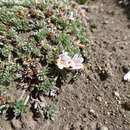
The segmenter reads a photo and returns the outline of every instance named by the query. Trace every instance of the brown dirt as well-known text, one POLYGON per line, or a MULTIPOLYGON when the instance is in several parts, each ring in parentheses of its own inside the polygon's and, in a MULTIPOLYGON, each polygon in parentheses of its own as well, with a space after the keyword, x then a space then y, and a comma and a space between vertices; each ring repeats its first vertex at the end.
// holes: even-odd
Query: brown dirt
POLYGON ((103 1, 93 2, 89 3, 89 8, 85 15, 90 18, 96 20, 97 28, 92 30, 92 31, 88 36, 93 42, 91 53, 92 57, 87 65, 89 69, 82 75, 81 79, 77 81, 72 85, 63 86, 62 91, 60 95, 58 95, 57 102, 60 109, 60 113, 54 121, 38 119, 38 121, 33 120, 33 116, 31 112, 26 114, 20 121, 15 119, 11 121, 5 121, 0 118, 0 130, 107 130, 107 128, 110 130, 130 130, 130 111, 126 110, 122 105, 130 99, 130 83, 124 82, 122 80, 124 75, 130 68, 130 31, 129 27, 130 23, 127 18, 127 14, 125 8, 121 8, 114 0, 101 0, 103 1))

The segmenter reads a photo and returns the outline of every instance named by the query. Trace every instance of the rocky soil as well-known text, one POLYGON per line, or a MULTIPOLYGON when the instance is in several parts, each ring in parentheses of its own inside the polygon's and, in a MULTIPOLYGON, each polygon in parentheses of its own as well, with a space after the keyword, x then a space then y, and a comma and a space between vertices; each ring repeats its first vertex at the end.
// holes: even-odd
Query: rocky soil
POLYGON ((91 2, 89 4, 83 7, 83 12, 87 20, 93 20, 95 26, 90 28, 91 32, 87 34, 89 38, 92 42, 92 48, 90 52, 91 56, 89 61, 86 65, 86 71, 82 75, 80 79, 76 81, 73 85, 67 85, 62 87, 62 91, 60 95, 58 95, 58 104, 60 108, 60 113, 54 121, 40 119, 34 120, 31 112, 27 114, 19 120, 15 119, 10 121, 6 121, 0 118, 0 130, 130 130, 130 108, 128 103, 130 100, 130 83, 123 81, 123 77, 130 69, 130 22, 128 18, 128 7, 123 7, 115 0, 108 0, 110 1, 102 0, 91 2))

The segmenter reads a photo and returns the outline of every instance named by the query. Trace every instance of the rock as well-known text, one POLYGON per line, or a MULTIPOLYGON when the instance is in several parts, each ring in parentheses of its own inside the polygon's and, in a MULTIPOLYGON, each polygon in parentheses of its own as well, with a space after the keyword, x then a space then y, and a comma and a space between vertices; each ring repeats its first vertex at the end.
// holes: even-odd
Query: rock
POLYGON ((22 74, 17 73, 15 74, 16 78, 22 78, 22 74))
POLYGON ((96 130, 97 128, 97 122, 91 122, 91 123, 87 125, 89 126, 86 126, 84 130, 96 130))
POLYGON ((92 109, 91 109, 87 112, 92 115, 93 115, 93 117, 97 118, 97 116, 96 112, 92 109))
POLYGON ((115 90, 114 94, 116 97, 120 97, 119 93, 116 91, 115 90))
POLYGON ((96 99, 97 101, 101 102, 102 101, 102 97, 101 96, 97 96, 96 99))
POLYGON ((85 126, 83 130, 88 130, 88 126, 85 126))
POLYGON ((126 81, 130 82, 130 71, 124 75, 124 81, 126 81))
POLYGON ((30 112, 25 115, 21 117, 21 121, 22 125, 24 128, 25 129, 29 129, 34 130, 36 125, 36 123, 33 119, 32 116, 33 118, 33 114, 30 112))
POLYGON ((90 109, 89 112, 91 114, 95 114, 95 111, 92 109, 90 109))
POLYGON ((11 126, 16 130, 20 130, 21 128, 21 122, 15 118, 12 120, 11 121, 11 126))
POLYGON ((115 11, 113 10, 108 10, 107 12, 108 14, 113 16, 114 14, 115 16, 115 11))
POLYGON ((104 24, 109 24, 109 21, 108 20, 104 20, 103 23, 104 24))
POLYGON ((67 124, 63 126, 63 130, 70 130, 69 127, 69 125, 67 124))
POLYGON ((125 108, 130 111, 130 101, 129 101, 125 103, 125 108))
POLYGON ((109 129, 105 126, 103 126, 98 129, 100 130, 107 130, 109 129))
POLYGON ((45 102, 45 99, 43 95, 41 94, 39 94, 38 97, 41 102, 45 102))
POLYGON ((78 121, 76 122, 72 125, 72 129, 73 128, 77 130, 80 129, 81 125, 82 124, 78 121))
POLYGON ((119 101, 118 99, 117 102, 120 106, 121 102, 120 99, 119 101))

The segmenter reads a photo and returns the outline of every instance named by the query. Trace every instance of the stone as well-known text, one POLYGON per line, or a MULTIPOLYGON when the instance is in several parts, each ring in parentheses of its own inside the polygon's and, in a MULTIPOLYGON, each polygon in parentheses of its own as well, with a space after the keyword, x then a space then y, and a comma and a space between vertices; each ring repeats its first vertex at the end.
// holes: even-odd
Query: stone
POLYGON ((130 101, 129 101, 125 103, 125 108, 130 111, 130 101))
POLYGON ((124 75, 124 81, 126 81, 130 82, 130 71, 124 75))
POLYGON ((114 94, 116 97, 120 97, 119 92, 115 91, 114 94))
POLYGON ((91 109, 87 112, 90 114, 94 116, 93 117, 97 118, 98 115, 97 114, 93 109, 91 109))
POLYGON ((14 129, 19 130, 21 129, 21 123, 18 119, 14 118, 15 119, 11 120, 11 125, 14 129))
POLYGON ((91 122, 90 124, 88 124, 88 127, 87 126, 85 130, 96 130, 97 129, 97 122, 91 122), (89 128, 87 129, 87 128, 89 128))
POLYGON ((109 129, 105 126, 103 126, 98 129, 100 130, 107 130, 109 129))
POLYGON ((97 96, 96 99, 97 101, 101 102, 102 101, 102 97, 101 96, 97 96))

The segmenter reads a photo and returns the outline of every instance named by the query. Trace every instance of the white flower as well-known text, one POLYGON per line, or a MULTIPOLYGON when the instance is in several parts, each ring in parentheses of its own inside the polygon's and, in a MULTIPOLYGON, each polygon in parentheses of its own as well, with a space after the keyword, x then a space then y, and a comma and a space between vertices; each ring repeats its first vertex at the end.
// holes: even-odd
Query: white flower
POLYGON ((63 52, 63 53, 59 55, 59 57, 57 61, 57 65, 59 69, 68 68, 73 69, 71 70, 76 70, 83 69, 83 64, 82 64, 84 60, 80 55, 77 54, 76 53, 72 59, 69 55, 68 57, 68 52, 63 52))
POLYGON ((130 82, 130 70, 128 73, 124 75, 124 80, 130 82))
POLYGON ((70 67, 71 59, 71 58, 72 57, 68 56, 68 52, 63 52, 63 53, 59 55, 59 57, 57 61, 57 65, 59 69, 68 68, 70 67))
POLYGON ((71 65, 72 69, 77 69, 75 70, 79 69, 83 69, 83 67, 84 67, 82 63, 83 63, 84 59, 80 56, 77 54, 75 54, 72 60, 71 65))

